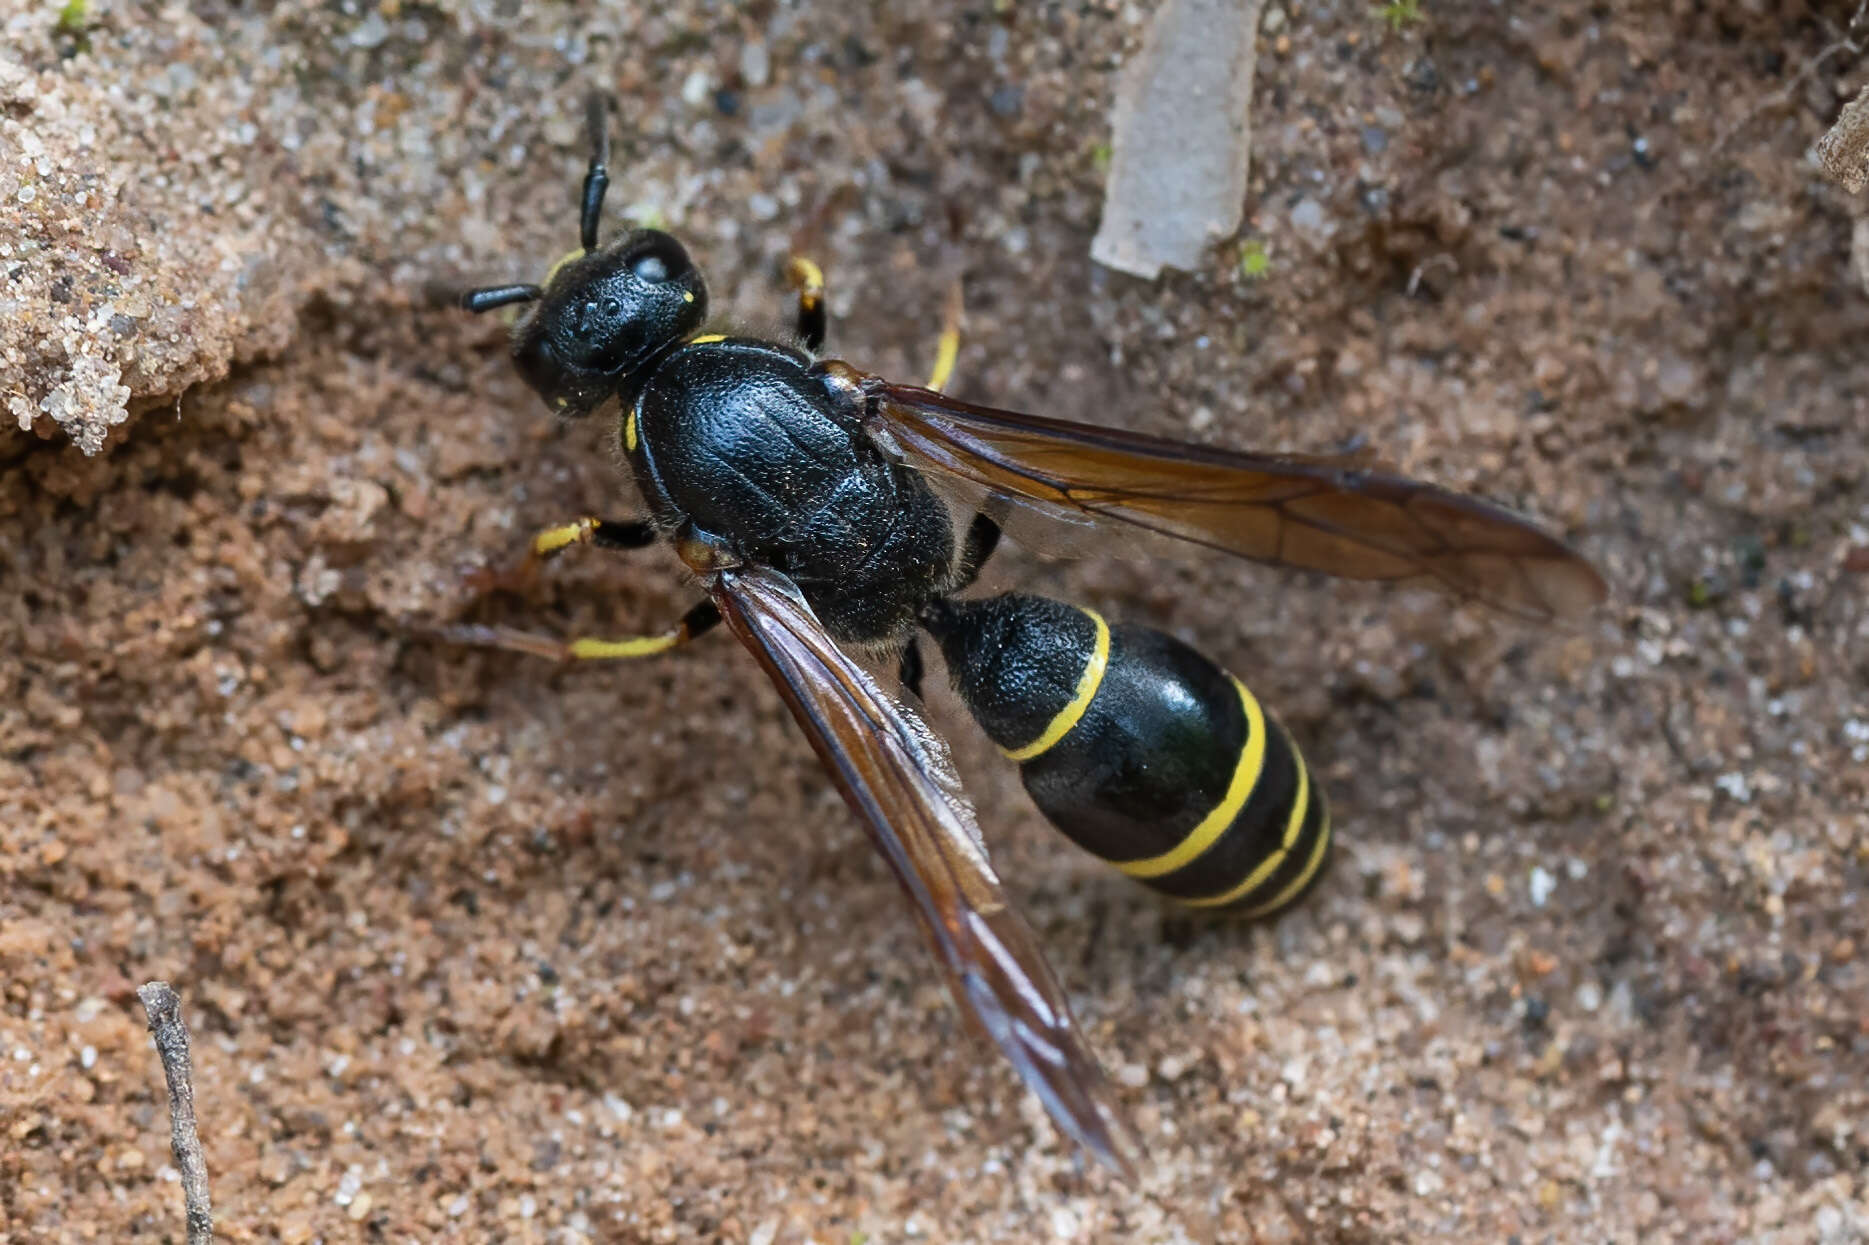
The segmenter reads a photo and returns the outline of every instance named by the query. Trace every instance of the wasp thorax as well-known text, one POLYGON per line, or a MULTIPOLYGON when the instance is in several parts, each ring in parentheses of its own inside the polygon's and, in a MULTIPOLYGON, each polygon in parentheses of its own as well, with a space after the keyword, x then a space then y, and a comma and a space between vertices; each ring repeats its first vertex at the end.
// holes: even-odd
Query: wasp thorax
POLYGON ((602 250, 581 254, 555 268, 534 311, 516 329, 512 354, 521 373, 555 413, 573 418, 589 414, 610 397, 631 388, 634 375, 664 350, 699 328, 707 313, 705 282, 680 243, 660 231, 635 231, 602 250))

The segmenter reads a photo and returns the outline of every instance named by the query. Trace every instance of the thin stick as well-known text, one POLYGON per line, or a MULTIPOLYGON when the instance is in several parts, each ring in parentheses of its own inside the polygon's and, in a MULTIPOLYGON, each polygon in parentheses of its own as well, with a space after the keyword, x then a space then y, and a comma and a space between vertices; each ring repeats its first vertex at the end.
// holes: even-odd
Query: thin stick
POLYGON ((165 1073, 171 1114, 171 1149, 179 1167, 184 1194, 188 1245, 212 1245, 213 1229, 205 1164, 197 1133, 187 1029, 180 1012, 180 998, 166 981, 151 981, 136 991, 146 1010, 150 1030, 165 1073))

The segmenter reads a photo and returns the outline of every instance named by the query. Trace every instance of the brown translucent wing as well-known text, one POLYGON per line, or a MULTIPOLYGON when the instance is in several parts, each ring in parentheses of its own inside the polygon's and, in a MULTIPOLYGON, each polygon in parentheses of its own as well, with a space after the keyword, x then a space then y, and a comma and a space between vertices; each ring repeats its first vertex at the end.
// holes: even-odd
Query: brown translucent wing
POLYGON ((944 746, 917 714, 884 692, 874 679, 834 644, 789 579, 771 569, 748 567, 719 572, 710 590, 727 623, 766 669, 823 762, 907 892, 959 1006, 1006 1055, 1064 1133, 1126 1178, 1134 1179, 1131 1136, 1031 930, 1008 902, 986 856, 981 836, 944 746))
POLYGON ((871 434, 914 464, 1049 511, 1064 521, 1113 520, 1261 562, 1359 579, 1431 584, 1522 617, 1543 621, 1580 615, 1605 600, 1607 586, 1590 564, 1558 539, 1505 508, 1421 482, 1326 459, 1252 454, 968 404, 935 392, 863 376, 871 434))

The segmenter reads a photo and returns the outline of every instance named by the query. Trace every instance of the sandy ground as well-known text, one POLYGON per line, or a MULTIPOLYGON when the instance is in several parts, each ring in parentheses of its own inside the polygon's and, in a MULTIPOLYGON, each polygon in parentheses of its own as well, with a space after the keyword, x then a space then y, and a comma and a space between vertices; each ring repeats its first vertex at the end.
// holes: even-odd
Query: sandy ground
POLYGON ((1362 2, 1267 8, 1246 231, 1271 263, 1253 280, 1224 246, 1198 272, 1145 283, 1091 265, 1113 81, 1152 4, 505 4, 96 6, 60 26, 57 5, 5 0, 0 72, 0 398, 34 427, 0 437, 0 1239, 181 1239, 161 1080, 132 989, 159 976, 181 989, 194 1030, 208 1159, 227 1240, 786 1241, 1869 1240, 1869 302, 1849 267, 1854 202, 1820 178, 1804 154, 1869 69, 1839 38, 1851 4, 1426 5, 1398 30, 1362 2), (1050 832, 947 695, 935 698, 1011 889, 1042 935, 1150 1150, 1138 1189, 1085 1169, 951 1012, 896 890, 753 665, 724 633, 667 660, 570 673, 415 639, 407 620, 472 616, 566 633, 659 627, 691 597, 666 553, 570 559, 529 594, 471 602, 462 572, 512 557, 535 526, 632 509, 598 426, 555 427, 508 369, 500 326, 433 305, 434 284, 531 279, 574 241, 580 97, 598 85, 619 101, 615 208, 681 231, 711 274, 718 308, 752 328, 781 323, 780 258, 802 246, 830 271, 834 352, 876 371, 919 376, 947 282, 964 276, 971 314, 957 392, 977 399, 1233 444, 1320 452, 1366 442, 1405 470, 1521 505, 1571 534, 1616 584, 1616 603, 1575 631, 1530 631, 1454 603, 1205 562, 1003 559, 993 576, 1176 630, 1240 672, 1282 713, 1332 793, 1343 844, 1332 875, 1304 906, 1269 927, 1203 926, 1172 913, 1050 832))

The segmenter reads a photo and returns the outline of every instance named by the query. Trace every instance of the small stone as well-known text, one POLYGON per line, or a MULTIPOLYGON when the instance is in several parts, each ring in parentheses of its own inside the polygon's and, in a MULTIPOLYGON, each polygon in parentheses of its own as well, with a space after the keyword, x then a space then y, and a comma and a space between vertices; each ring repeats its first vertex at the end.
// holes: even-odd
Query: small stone
POLYGON ((770 58, 768 50, 764 42, 748 42, 742 49, 740 59, 740 76, 745 85, 750 88, 762 87, 768 82, 770 74, 770 58))
POLYGON ((1306 233, 1319 236, 1327 234, 1329 229, 1324 208, 1316 198, 1304 197, 1291 209, 1290 220, 1294 228, 1306 233))
POLYGON ((377 48, 390 38, 390 28, 380 13, 371 11, 349 35, 349 41, 353 46, 367 50, 377 48))

